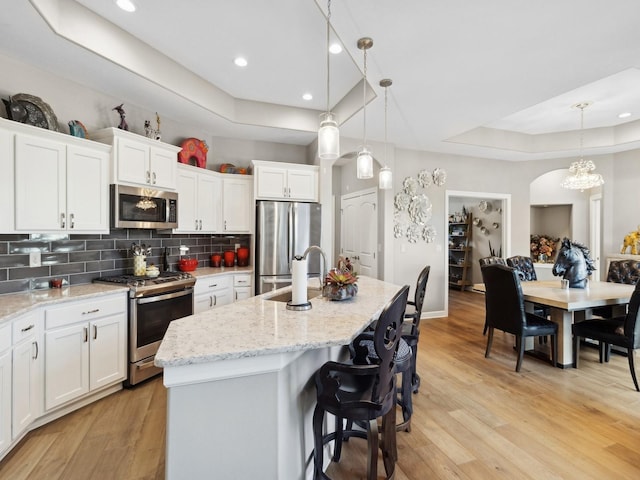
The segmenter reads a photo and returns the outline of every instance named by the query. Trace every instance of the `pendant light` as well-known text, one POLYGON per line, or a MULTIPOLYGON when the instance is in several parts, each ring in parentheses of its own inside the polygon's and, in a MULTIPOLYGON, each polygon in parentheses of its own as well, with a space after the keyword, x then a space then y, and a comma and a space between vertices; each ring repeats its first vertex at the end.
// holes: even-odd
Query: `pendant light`
POLYGON ((366 102, 367 80, 367 50, 373 46, 373 41, 370 37, 359 38, 357 44, 358 48, 363 50, 364 58, 363 81, 363 141, 362 148, 357 156, 357 179, 368 179, 373 177, 373 158, 371 152, 367 149, 366 140, 366 102))
POLYGON ((584 160, 583 155, 584 118, 584 109, 592 104, 590 102, 581 102, 572 106, 581 110, 580 139, 580 155, 579 160, 572 163, 569 169, 570 174, 562 181, 561 186, 568 189, 573 189, 583 191, 603 184, 604 182, 602 175, 596 173, 592 173, 595 169, 595 165, 593 161, 589 160, 584 160))
POLYGON ((326 27, 326 71, 327 75, 326 84, 326 111, 321 115, 320 126, 318 132, 318 155, 321 160, 336 160, 339 156, 339 131, 335 115, 331 113, 330 108, 330 28, 331 6, 331 0, 328 0, 327 8, 326 27))
POLYGON ((384 139, 385 144, 384 155, 385 165, 379 170, 379 189, 383 190, 392 189, 392 172, 386 163, 388 159, 387 136, 387 122, 388 100, 388 87, 392 85, 392 79, 382 79, 379 84, 385 89, 384 116, 385 140, 384 139))

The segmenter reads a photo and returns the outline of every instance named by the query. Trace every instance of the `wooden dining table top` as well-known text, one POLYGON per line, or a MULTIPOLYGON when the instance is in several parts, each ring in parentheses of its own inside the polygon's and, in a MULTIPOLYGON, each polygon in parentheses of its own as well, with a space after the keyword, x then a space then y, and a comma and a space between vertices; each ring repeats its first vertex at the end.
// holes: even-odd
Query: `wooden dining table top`
MULTIPOLYGON (((628 303, 635 288, 635 285, 622 284, 610 282, 589 282, 586 289, 574 288, 562 289, 560 279, 555 280, 521 282, 524 300, 569 311, 577 311, 595 307, 628 303)), ((486 287, 483 283, 473 285, 473 291, 484 292, 486 287)))

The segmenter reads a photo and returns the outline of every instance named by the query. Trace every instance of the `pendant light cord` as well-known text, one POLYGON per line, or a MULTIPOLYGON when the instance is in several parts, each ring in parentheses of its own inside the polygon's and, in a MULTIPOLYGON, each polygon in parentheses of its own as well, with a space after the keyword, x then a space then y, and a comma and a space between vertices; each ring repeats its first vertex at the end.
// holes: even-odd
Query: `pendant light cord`
POLYGON ((385 136, 384 134, 385 148, 384 152, 385 158, 385 167, 386 165, 388 160, 387 143, 387 121, 388 99, 388 86, 385 86, 385 92, 384 113, 384 118, 385 136))
POLYGON ((327 106, 326 110, 328 114, 330 111, 330 29, 331 7, 331 0, 328 0, 327 7, 326 37, 327 41, 326 47, 327 79, 326 86, 327 84, 326 93, 327 106))
POLYGON ((364 48, 364 58, 363 81, 363 149, 366 148, 367 139, 366 130, 366 89, 367 81, 366 83, 367 77, 367 48, 364 48))

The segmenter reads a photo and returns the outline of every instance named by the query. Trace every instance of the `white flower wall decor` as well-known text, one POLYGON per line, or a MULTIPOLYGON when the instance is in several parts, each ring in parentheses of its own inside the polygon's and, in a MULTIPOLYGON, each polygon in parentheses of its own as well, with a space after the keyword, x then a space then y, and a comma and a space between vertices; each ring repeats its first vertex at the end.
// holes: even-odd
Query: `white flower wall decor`
POLYGON ((428 223, 432 217, 432 204, 426 193, 422 193, 421 189, 425 190, 432 186, 441 187, 446 183, 446 173, 443 169, 437 168, 432 172, 425 170, 421 170, 416 177, 406 177, 402 183, 402 190, 394 196, 394 238, 406 237, 410 243, 416 243, 421 240, 430 243, 434 242, 437 233, 435 227, 428 223))

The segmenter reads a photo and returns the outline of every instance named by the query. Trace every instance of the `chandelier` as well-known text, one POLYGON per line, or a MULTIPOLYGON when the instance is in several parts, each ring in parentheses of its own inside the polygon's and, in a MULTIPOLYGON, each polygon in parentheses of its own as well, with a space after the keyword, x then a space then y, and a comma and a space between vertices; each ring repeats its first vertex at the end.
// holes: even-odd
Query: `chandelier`
POLYGON ((392 79, 382 79, 379 83, 385 90, 385 98, 384 107, 385 117, 384 121, 385 135, 385 165, 379 170, 379 189, 386 190, 392 188, 392 172, 386 163, 388 159, 387 138, 387 121, 388 87, 392 85, 392 79))
POLYGON ((580 139, 580 160, 572 162, 569 168, 570 174, 562 181, 561 186, 568 189, 578 190, 583 191, 603 184, 604 180, 601 174, 593 173, 596 167, 593 161, 589 160, 584 160, 583 155, 584 116, 584 109, 589 106, 592 102, 583 102, 572 106, 581 110, 580 139))
POLYGON ((373 39, 366 37, 359 39, 357 43, 358 48, 363 50, 364 59, 363 80, 363 141, 362 148, 357 156, 357 179, 369 179, 373 177, 373 158, 371 152, 367 149, 366 140, 366 102, 367 80, 367 50, 373 46, 373 39))
POLYGON ((320 126, 318 132, 318 155, 321 160, 336 160, 339 156, 339 131, 335 115, 331 113, 330 108, 330 28, 331 6, 331 0, 328 0, 327 8, 326 27, 326 71, 327 75, 326 84, 326 111, 321 116, 320 126))

